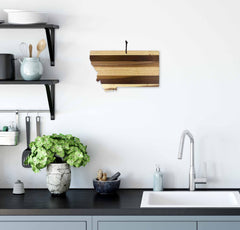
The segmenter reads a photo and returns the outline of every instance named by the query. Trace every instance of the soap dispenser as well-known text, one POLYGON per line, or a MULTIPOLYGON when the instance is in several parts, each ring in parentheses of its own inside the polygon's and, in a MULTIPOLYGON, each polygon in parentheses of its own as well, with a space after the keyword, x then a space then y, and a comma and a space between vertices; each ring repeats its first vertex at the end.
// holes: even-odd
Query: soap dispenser
POLYGON ((156 165, 156 170, 154 174, 153 187, 153 191, 163 191, 163 175, 160 169, 159 165, 156 165))

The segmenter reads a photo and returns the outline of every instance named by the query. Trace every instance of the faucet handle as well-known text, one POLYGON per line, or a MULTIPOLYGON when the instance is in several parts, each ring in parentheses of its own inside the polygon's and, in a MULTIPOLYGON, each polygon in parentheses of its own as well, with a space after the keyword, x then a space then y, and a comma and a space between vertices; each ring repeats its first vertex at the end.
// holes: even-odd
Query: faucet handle
POLYGON ((203 178, 195 178, 194 181, 195 184, 207 184, 207 178, 205 177, 203 178))

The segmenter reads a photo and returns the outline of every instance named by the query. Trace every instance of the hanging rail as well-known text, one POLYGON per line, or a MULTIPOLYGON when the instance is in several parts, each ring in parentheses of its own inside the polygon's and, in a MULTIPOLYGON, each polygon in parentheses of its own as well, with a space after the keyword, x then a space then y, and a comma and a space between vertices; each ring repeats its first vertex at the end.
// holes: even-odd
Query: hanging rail
POLYGON ((50 113, 50 111, 48 110, 0 110, 0 113, 18 113, 16 112, 21 113, 50 113))

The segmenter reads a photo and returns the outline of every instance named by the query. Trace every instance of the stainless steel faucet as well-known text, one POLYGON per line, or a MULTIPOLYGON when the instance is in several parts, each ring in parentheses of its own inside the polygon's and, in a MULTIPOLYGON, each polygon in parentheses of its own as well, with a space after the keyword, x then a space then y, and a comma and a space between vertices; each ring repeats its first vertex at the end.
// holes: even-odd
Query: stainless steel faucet
POLYGON ((187 136, 190 138, 190 163, 189 180, 189 187, 190 191, 194 191, 195 189, 195 185, 198 184, 206 184, 207 182, 207 178, 196 178, 195 172, 194 161, 194 140, 193 135, 189 132, 191 131, 186 130, 184 131, 183 132, 180 141, 180 143, 178 155, 178 159, 182 159, 184 144, 186 135, 187 136))

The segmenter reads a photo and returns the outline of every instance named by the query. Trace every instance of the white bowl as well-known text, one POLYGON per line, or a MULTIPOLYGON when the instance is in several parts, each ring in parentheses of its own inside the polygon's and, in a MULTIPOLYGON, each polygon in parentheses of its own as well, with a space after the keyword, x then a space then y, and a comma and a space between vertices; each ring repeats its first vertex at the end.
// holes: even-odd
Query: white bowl
POLYGON ((48 14, 44 12, 27 11, 21 10, 7 9, 3 10, 8 14, 8 23, 13 24, 34 24, 47 23, 48 21, 48 14))

